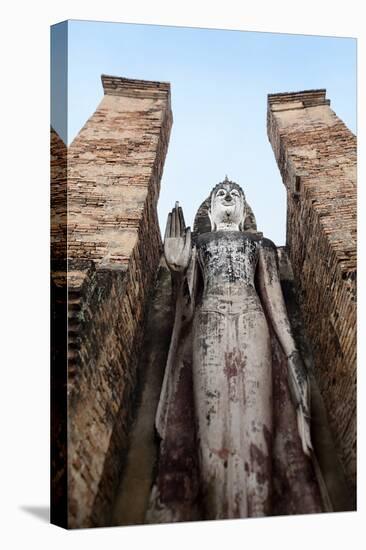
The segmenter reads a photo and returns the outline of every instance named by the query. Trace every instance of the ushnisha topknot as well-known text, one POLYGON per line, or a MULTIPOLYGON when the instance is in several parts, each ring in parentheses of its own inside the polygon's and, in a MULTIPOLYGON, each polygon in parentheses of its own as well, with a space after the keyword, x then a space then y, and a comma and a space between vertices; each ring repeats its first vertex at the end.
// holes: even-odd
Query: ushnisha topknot
POLYGON ((210 196, 211 199, 219 188, 221 188, 224 184, 228 184, 239 191, 243 196, 245 199, 245 195, 244 191, 240 185, 235 182, 228 179, 227 175, 226 175, 224 180, 223 181, 218 183, 212 190, 210 196))

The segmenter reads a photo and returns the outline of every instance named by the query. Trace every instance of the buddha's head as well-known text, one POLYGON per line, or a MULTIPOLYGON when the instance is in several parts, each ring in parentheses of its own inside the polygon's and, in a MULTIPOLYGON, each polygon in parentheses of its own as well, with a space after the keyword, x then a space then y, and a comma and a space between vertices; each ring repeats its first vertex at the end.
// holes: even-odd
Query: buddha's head
POLYGON ((226 175, 225 180, 215 186, 211 193, 210 199, 210 208, 208 213, 210 218, 212 231, 219 230, 233 231, 238 230, 243 230, 246 213, 246 202, 244 193, 241 187, 236 183, 229 180, 226 175))

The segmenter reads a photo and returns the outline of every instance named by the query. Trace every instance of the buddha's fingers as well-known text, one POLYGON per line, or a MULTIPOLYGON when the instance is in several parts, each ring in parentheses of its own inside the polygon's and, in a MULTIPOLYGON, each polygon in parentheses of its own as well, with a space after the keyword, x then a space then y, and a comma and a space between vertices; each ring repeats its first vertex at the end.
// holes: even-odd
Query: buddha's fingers
POLYGON ((181 235, 181 230, 179 212, 179 204, 177 201, 174 209, 175 213, 175 237, 180 237, 181 235))
POLYGON ((172 217, 171 230, 170 237, 174 238, 175 237, 177 236, 176 231, 176 210, 177 209, 173 208, 172 213, 172 217))
POLYGON ((172 218, 172 214, 171 211, 168 215, 166 227, 165 232, 165 239, 169 238, 171 236, 172 218))
POLYGON ((180 226, 180 235, 183 236, 184 236, 185 228, 185 222, 182 208, 179 205, 178 210, 178 211, 180 226))

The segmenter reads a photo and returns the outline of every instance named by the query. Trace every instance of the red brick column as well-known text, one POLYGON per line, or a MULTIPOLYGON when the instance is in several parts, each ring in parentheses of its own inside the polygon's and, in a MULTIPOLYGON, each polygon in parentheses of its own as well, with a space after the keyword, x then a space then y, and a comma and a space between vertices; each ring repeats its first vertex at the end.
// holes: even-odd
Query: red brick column
POLYGON ((287 244, 299 294, 299 300, 308 336, 313 348, 317 379, 325 404, 341 460, 351 488, 355 489, 356 481, 356 138, 330 108, 330 101, 325 98, 325 90, 311 90, 302 92, 269 95, 267 124, 268 134, 287 192, 287 244))
POLYGON ((172 121, 169 84, 102 76, 105 96, 69 148, 67 161, 68 303, 68 527, 84 527, 108 524, 115 492, 117 488, 126 449, 128 433, 133 416, 134 397, 139 380, 138 365, 146 306, 154 282, 161 253, 161 241, 156 208, 172 121))

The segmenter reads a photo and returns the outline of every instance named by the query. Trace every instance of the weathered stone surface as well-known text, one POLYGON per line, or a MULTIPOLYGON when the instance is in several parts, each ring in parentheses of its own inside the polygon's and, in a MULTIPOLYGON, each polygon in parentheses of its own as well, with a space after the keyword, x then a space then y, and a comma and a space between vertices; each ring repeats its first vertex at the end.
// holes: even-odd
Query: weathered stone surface
POLYGON ((355 491, 356 475, 356 138, 329 107, 330 101, 325 98, 325 90, 312 90, 303 92, 268 95, 268 134, 287 192, 287 243, 296 281, 299 291, 299 300, 309 340, 312 344, 315 363, 315 375, 323 397, 342 463, 350 486, 355 491))
POLYGON ((105 525, 109 523, 116 489, 118 485, 134 408, 133 404, 139 379, 138 369, 146 306, 154 283, 161 252, 161 242, 156 207, 172 121, 169 84, 139 81, 102 76, 105 95, 98 108, 69 147, 67 155, 67 208, 63 220, 67 226, 68 344, 68 526, 72 528, 105 525))

